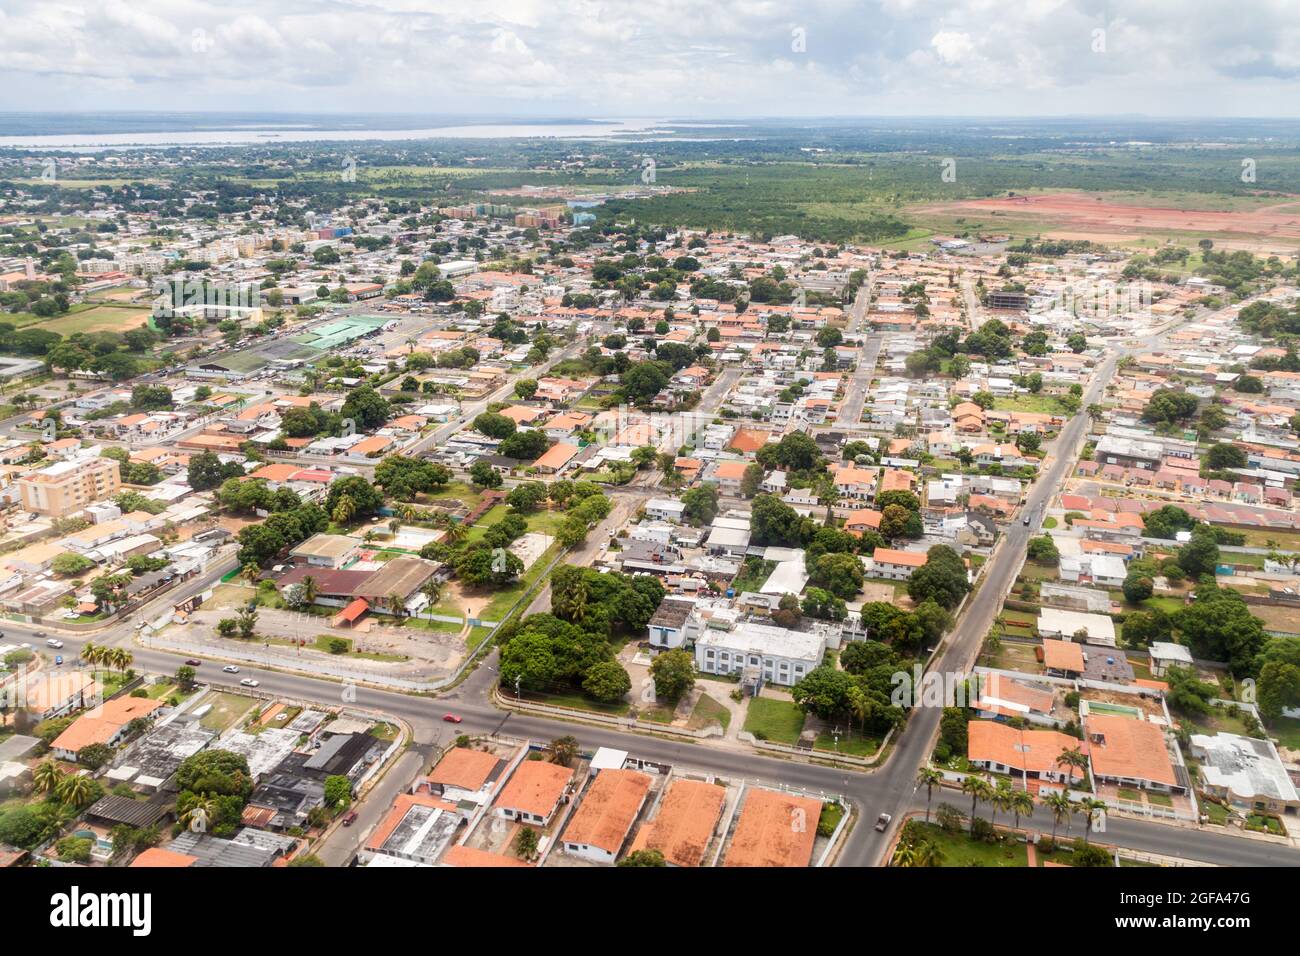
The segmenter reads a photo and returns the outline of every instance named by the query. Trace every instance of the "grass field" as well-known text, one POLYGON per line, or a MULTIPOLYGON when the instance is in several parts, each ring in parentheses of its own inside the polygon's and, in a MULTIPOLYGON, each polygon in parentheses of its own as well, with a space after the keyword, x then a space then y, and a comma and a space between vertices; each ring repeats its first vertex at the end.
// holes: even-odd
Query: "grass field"
POLYGON ((729 726, 731 715, 730 711, 723 705, 713 698, 706 694, 702 694, 696 704, 688 723, 688 728, 694 730, 701 730, 713 723, 719 723, 725 732, 729 726))
POLYGON ((927 824, 920 819, 913 824, 925 840, 935 845, 941 853, 943 867, 996 867, 1011 868, 1028 866, 1027 850, 1024 844, 1003 838, 997 842, 989 843, 973 841, 966 831, 949 833, 933 823, 927 824))
POLYGON ((797 742, 806 716, 799 707, 792 702, 769 698, 757 697, 750 699, 747 708, 744 729, 759 739, 794 746, 797 742))

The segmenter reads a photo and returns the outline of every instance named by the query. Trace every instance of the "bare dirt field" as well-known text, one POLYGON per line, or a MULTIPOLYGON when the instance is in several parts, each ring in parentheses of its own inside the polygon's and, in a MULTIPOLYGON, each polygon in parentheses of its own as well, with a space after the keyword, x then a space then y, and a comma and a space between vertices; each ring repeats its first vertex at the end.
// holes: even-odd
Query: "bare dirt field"
POLYGON ((1151 233, 1176 232, 1234 233, 1276 240, 1300 241, 1300 200, 1286 200, 1241 211, 1197 210, 1154 205, 1139 205, 1107 201, 1103 197, 1082 193, 1060 192, 988 199, 972 199, 917 208, 918 213, 945 214, 964 211, 982 211, 1041 220, 1058 228, 1057 236, 1116 242, 1151 233))

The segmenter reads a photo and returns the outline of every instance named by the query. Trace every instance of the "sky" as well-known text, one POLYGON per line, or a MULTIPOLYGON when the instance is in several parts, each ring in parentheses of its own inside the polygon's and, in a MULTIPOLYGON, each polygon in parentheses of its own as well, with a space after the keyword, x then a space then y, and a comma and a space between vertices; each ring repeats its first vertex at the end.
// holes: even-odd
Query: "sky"
POLYGON ((0 0, 0 111, 126 110, 329 112, 411 112, 528 117, 629 117, 1024 116, 1145 114, 1152 116, 1299 116, 1300 102, 1300 0, 662 0, 0 0))

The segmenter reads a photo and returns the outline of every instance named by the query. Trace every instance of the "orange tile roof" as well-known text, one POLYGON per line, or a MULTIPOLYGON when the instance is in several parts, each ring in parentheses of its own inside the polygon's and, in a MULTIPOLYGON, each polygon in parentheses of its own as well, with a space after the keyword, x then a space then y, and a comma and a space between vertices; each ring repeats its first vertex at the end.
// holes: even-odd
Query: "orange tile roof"
POLYGON ((52 743, 52 749, 66 750, 74 753, 91 744, 108 742, 127 724, 138 718, 146 717, 164 706, 163 702, 146 698, 121 697, 106 702, 101 706, 80 717, 65 729, 52 743))
POLYGON ((1160 727, 1142 720, 1125 717, 1090 713, 1085 722, 1085 730, 1092 766, 1096 776, 1134 779, 1174 786, 1177 782, 1163 733, 1160 727))
POLYGON ((197 857, 159 847, 153 847, 147 849, 138 855, 131 863, 129 868, 163 868, 190 867, 198 861, 197 857))
POLYGON ((805 867, 810 864, 817 826, 822 808, 822 803, 814 799, 757 788, 747 792, 723 865, 729 867, 805 867))
MULTIPOLYGON (((968 722, 968 759, 973 762, 988 761, 1019 770, 1034 772, 1063 772, 1063 768, 1056 761, 1064 751, 1081 747, 1081 740, 1055 730, 1018 730, 1006 724, 990 720, 982 719, 968 722)), ((1076 770, 1071 770, 1071 780, 1082 775, 1076 770)))
POLYGON ((440 862, 444 865, 463 868, 508 867, 530 867, 531 865, 519 859, 462 845, 454 845, 445 852, 440 862))
POLYGON ((873 554, 873 559, 877 564, 885 563, 911 567, 915 568, 923 566, 928 561, 926 552, 906 551, 887 548, 876 548, 873 554))
POLYGON ((550 448, 539 458, 534 463, 534 467, 549 468, 557 470, 569 462, 579 451, 578 446, 563 442, 558 442, 550 448))
POLYGON ((251 478, 262 479, 279 482, 288 480, 298 471, 302 469, 300 465, 281 463, 271 463, 263 466, 246 477, 251 478))
POLYGON ((1070 641, 1051 639, 1043 639, 1044 667, 1057 670, 1082 672, 1086 669, 1081 645, 1070 641))
POLYGON ((641 825, 628 852, 644 849, 659 849, 668 863, 678 866, 701 866, 715 828, 720 818, 725 800, 725 789, 719 785, 678 778, 670 784, 660 803, 654 820, 641 825))
POLYGON ((525 760, 512 774, 496 801, 496 806, 544 817, 552 812, 562 796, 572 777, 572 771, 559 765, 543 761, 525 760))
POLYGON ((564 842, 589 845, 616 855, 622 846, 650 789, 652 777, 639 771, 619 769, 608 769, 600 772, 585 793, 577 810, 571 817, 562 837, 564 842))
POLYGON ((469 791, 477 791, 485 784, 500 759, 491 753, 463 747, 455 747, 446 753, 426 778, 432 783, 457 787, 469 791))
POLYGON ((721 479, 733 479, 738 480, 742 478, 750 463, 743 461, 723 461, 718 464, 715 471, 715 476, 721 479))

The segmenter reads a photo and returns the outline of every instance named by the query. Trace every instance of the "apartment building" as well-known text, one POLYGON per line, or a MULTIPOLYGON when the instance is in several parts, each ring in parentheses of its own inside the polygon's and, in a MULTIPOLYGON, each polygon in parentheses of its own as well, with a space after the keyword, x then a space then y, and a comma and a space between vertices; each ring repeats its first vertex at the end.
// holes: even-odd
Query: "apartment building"
POLYGON ((119 465, 115 460, 106 458, 90 458, 60 462, 21 478, 17 482, 23 507, 29 511, 57 518, 79 511, 96 502, 116 494, 121 487, 119 465))

